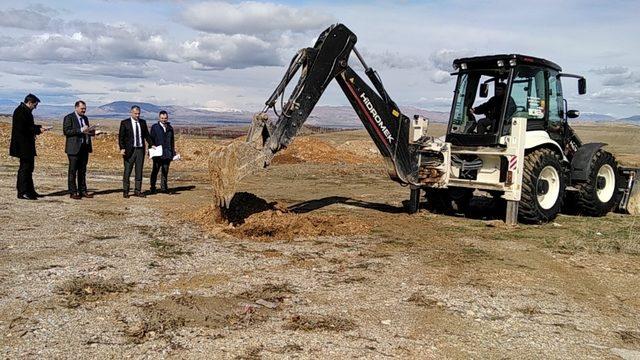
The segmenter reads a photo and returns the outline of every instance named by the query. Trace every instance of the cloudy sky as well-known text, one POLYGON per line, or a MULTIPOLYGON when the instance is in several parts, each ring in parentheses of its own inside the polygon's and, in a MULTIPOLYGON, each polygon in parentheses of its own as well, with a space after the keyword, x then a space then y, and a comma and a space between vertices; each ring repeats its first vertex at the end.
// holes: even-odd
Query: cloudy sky
MULTIPOLYGON (((640 114, 640 0, 542 0, 534 2, 509 0, 357 1, 277 1, 93 0, 18 1, 0 0, 0 99, 20 99, 32 91, 48 104, 69 104, 80 98, 87 100, 90 107, 116 100, 140 101, 217 109, 239 109, 258 111, 283 75, 284 67, 299 48, 312 45, 317 35, 331 23, 342 22, 358 35, 357 47, 364 55, 369 65, 378 71, 391 96, 400 105, 412 105, 433 110, 449 110, 454 83, 448 73, 452 71, 451 62, 455 57, 499 53, 523 53, 549 59, 561 65, 566 72, 582 74, 588 78, 588 96, 577 96, 576 84, 570 80, 564 87, 572 108, 622 117, 640 114)), ((327 91, 321 101, 322 105, 343 105, 348 103, 335 83, 327 91)))

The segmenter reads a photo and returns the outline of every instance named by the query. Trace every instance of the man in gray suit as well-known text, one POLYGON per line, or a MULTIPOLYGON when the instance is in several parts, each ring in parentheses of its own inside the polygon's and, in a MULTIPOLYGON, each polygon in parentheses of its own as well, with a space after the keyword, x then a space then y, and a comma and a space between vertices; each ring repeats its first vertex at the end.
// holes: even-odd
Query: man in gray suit
POLYGON ((93 195, 87 192, 86 179, 86 172, 89 155, 92 151, 92 136, 96 135, 95 129, 90 128, 88 119, 85 115, 86 111, 86 103, 80 100, 75 103, 75 111, 65 116, 63 122, 63 132, 66 137, 65 151, 69 159, 68 176, 68 191, 72 199, 78 200, 84 197, 92 199, 93 195))

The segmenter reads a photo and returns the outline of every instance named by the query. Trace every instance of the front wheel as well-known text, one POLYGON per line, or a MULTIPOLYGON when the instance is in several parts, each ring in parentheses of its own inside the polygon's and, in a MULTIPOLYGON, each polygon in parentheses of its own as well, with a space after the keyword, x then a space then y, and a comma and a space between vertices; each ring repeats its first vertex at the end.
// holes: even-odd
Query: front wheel
POLYGON ((550 149, 542 148, 534 151, 526 155, 525 159, 522 184, 522 192, 521 199, 519 203, 519 220, 524 223, 544 223, 553 220, 561 210, 565 189, 565 180, 563 174, 560 155, 550 149))
POLYGON ((576 196, 576 202, 579 213, 589 216, 603 216, 614 208, 618 203, 620 196, 618 189, 621 179, 618 170, 617 162, 611 153, 600 149, 594 155, 591 160, 590 171, 588 175, 587 181, 578 183, 574 186, 578 189, 576 196))

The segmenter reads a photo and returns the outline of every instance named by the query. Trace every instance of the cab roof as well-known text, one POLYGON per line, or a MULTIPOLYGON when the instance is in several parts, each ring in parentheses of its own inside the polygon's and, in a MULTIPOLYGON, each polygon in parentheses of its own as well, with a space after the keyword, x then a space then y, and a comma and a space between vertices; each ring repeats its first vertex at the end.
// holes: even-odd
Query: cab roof
POLYGON ((455 59, 453 63, 456 68, 460 68, 460 64, 464 63, 467 64, 467 69, 485 69, 498 68, 497 62, 501 59, 508 68, 509 66, 509 61, 515 59, 516 63, 550 68, 558 71, 562 71, 561 67, 555 63, 544 59, 526 55, 516 54, 497 54, 499 55, 480 56, 455 59))

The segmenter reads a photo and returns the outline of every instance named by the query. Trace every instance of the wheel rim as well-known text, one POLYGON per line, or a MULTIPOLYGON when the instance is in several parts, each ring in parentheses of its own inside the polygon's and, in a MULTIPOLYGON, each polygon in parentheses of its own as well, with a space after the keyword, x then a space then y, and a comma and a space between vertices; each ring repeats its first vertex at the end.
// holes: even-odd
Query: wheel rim
MULTIPOLYGON (((544 194, 538 194, 537 199, 540 207, 546 210, 550 209, 556 204, 560 191, 560 179, 559 174, 556 168, 552 166, 547 166, 541 170, 538 181, 542 180, 548 182, 548 191, 544 194)), ((536 189, 539 189, 538 184, 536 184, 536 189)))
POLYGON ((596 193, 599 200, 604 203, 608 202, 612 197, 614 193, 615 189, 615 173, 613 168, 608 164, 604 164, 598 171, 597 178, 603 177, 605 184, 602 189, 597 189, 596 193))

